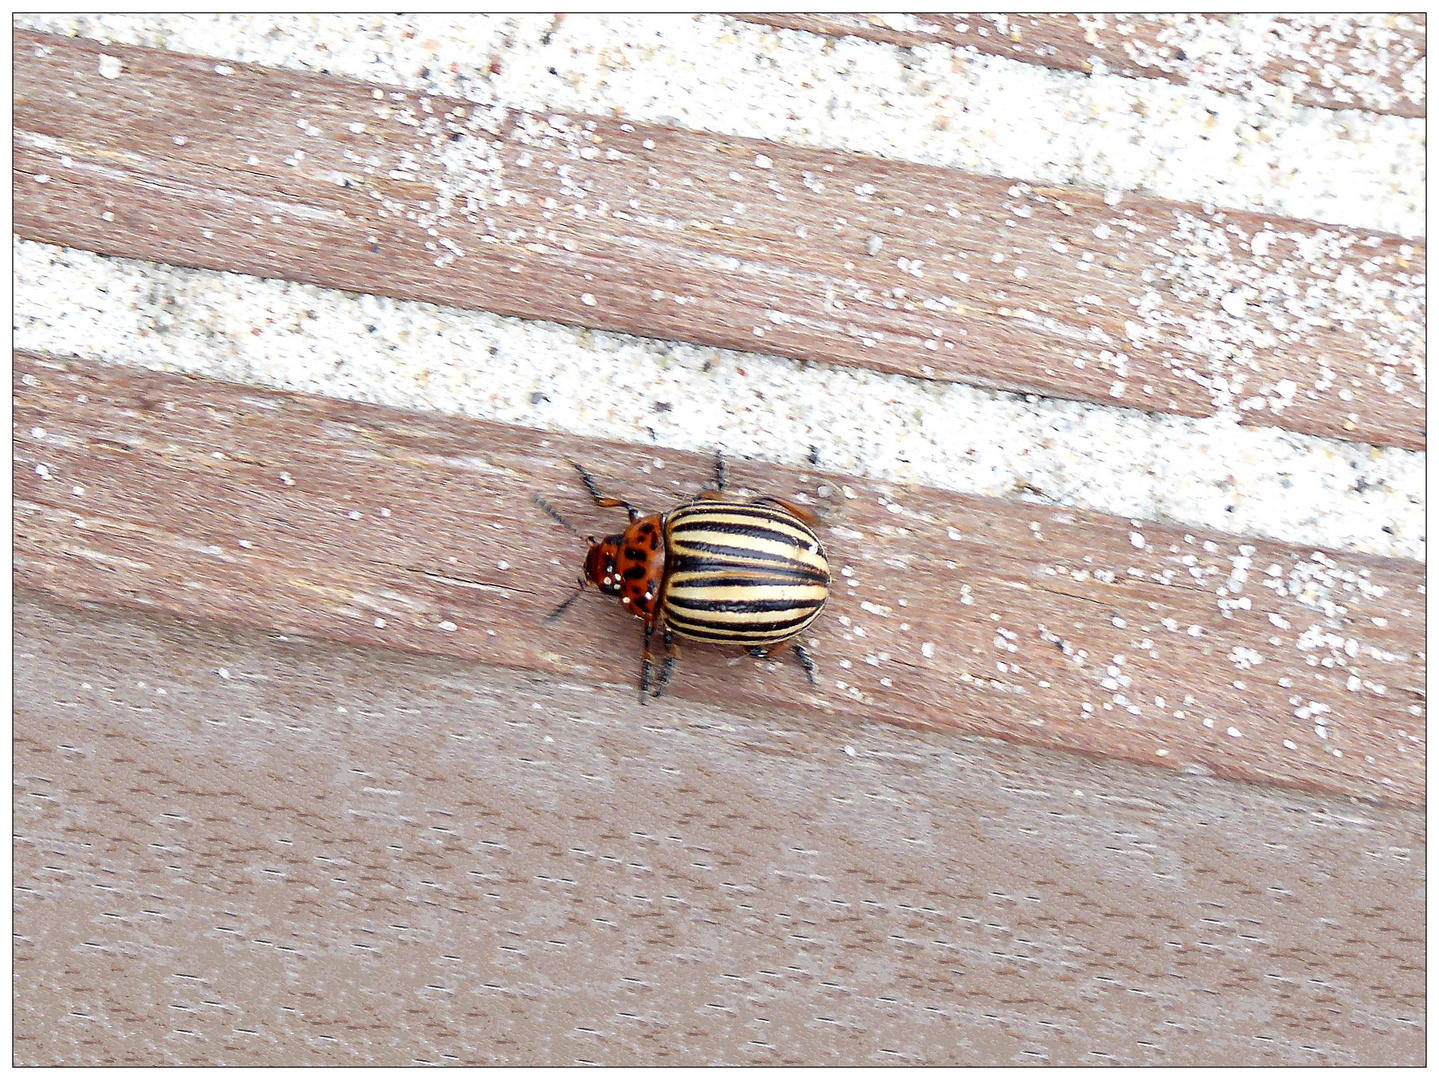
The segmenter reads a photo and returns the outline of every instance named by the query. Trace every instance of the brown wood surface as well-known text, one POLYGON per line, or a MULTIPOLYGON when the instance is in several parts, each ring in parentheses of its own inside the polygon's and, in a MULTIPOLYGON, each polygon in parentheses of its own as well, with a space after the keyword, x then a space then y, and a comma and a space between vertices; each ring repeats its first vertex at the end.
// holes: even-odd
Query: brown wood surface
MULTIPOLYGON (((584 496, 566 458, 647 510, 671 507, 707 482, 711 462, 686 454, 60 358, 15 355, 14 1045, 16 1064, 799 1063, 1423 1064, 1425 1023, 1423 565, 733 461, 732 485, 813 502, 837 581, 812 643, 820 679, 709 647, 687 647, 669 697, 636 701, 640 625, 593 594, 545 625, 578 572, 582 546, 534 507, 543 494, 587 533, 619 524, 584 496)), ((597 118, 508 117, 485 134, 470 104, 167 53, 16 34, 16 234, 99 251, 1040 393, 1207 415, 1218 379, 1249 378, 1235 399, 1295 382, 1295 404, 1248 421, 1422 449, 1423 244, 1303 222, 1001 181, 945 170, 597 118), (1325 312, 1254 348, 1291 290, 1325 312), (1222 364, 1194 350, 1196 329, 1235 348, 1222 364), (1125 340, 1138 307, 1159 315, 1155 338, 1125 340), (1236 281, 1249 290, 1242 318, 1220 305, 1236 281), (1125 385, 1111 398, 1114 348, 1128 352, 1125 385), (1340 281, 1374 284, 1349 308, 1340 281)), ((1008 43, 1054 57, 1130 55, 1105 28, 1078 48, 1075 23, 1038 15, 1008 43)))
POLYGON ((1246 422, 1412 448, 1423 448, 1423 242, 1259 214, 1211 210, 1132 195, 1111 208, 1097 192, 1026 184, 911 164, 597 118, 492 117, 468 103, 162 52, 17 32, 15 36, 15 232, 27 238, 133 257, 270 276, 616 330, 1189 415, 1261 400, 1280 403, 1244 412, 1246 422))
POLYGON ((1424 1060, 1424 820, 1418 812, 1164 773, 940 732, 918 733, 847 717, 664 703, 642 711, 627 692, 446 659, 203 627, 116 609, 76 611, 22 590, 15 612, 14 1060, 18 1064, 768 1064, 1422 1064, 1424 1060))
MULTIPOLYGON (((1319 551, 1065 510, 734 462, 734 484, 787 497, 814 498, 828 484, 825 540, 837 582, 814 644, 823 677, 812 690, 792 664, 778 671, 709 646, 687 648, 672 694, 686 701, 787 709, 980 734, 1181 770, 1265 781, 1417 807, 1424 802, 1423 566, 1408 561, 1319 551)), ((571 590, 585 550, 532 504, 543 494, 585 530, 603 534, 624 519, 589 503, 566 459, 585 462, 608 489, 649 510, 668 510, 707 484, 712 462, 690 455, 106 365, 16 355, 15 579, 70 599, 111 602, 359 644, 380 644, 531 670, 592 685, 636 683, 640 624, 595 594, 550 628, 541 620, 571 590)))
POLYGON ((1204 55, 1187 56, 1182 41, 1203 38, 1204 23, 1233 19, 1225 15, 1047 14, 996 16, 929 13, 913 16, 920 25, 902 30, 886 24, 886 18, 855 14, 763 13, 736 16, 769 26, 911 46, 941 43, 1056 68, 1091 73, 1101 66, 1110 74, 1200 85, 1225 92, 1247 90, 1252 79, 1290 88, 1296 103, 1338 109, 1354 108, 1409 117, 1425 117, 1424 83, 1427 19, 1421 12, 1411 16, 1413 27, 1392 26, 1369 36, 1352 27, 1327 27, 1314 34, 1305 22, 1281 15, 1271 20, 1267 35, 1274 57, 1254 70, 1236 72, 1219 69, 1204 55))

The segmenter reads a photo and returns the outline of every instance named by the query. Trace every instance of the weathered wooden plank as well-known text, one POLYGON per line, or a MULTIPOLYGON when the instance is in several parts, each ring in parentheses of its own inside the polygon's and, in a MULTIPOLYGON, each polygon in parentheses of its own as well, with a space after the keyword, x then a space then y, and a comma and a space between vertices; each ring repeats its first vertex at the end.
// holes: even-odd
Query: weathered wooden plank
POLYGON ((662 337, 1197 416, 1236 408, 1248 422, 1413 448, 1424 446, 1422 245, 1384 235, 1130 196, 1112 207, 1097 192, 1042 187, 935 168, 598 118, 505 116, 468 103, 192 57, 32 34, 16 34, 15 231, 27 238, 173 263, 231 270, 662 337))
MULTIPOLYGON (((735 483, 797 499, 843 490, 825 505, 835 594, 814 635, 821 685, 811 690, 794 667, 775 672, 717 649, 688 648, 672 693, 688 701, 726 701, 731 708, 794 709, 996 736, 1053 748, 1421 806, 1424 798, 1423 568, 1417 564, 1160 527, 1087 513, 735 463, 735 483)), ((639 624, 594 596, 550 629, 541 620, 571 588, 584 549, 532 505, 543 493, 586 531, 606 532, 620 517, 590 504, 565 459, 588 462, 605 485, 644 508, 670 508, 706 484, 711 464, 698 457, 515 428, 102 365, 16 355, 15 579, 70 599, 112 602, 361 644, 380 644, 544 672, 593 684, 636 681, 639 624)))
POLYGON ((1232 33, 1235 15, 1045 14, 995 16, 929 13, 898 18, 852 14, 763 13, 736 16, 762 25, 911 46, 942 43, 1055 68, 1091 73, 1097 70, 1136 78, 1156 78, 1226 92, 1248 92, 1256 82, 1272 84, 1277 93, 1289 92, 1297 103, 1335 109, 1356 108, 1414 118, 1425 117, 1426 17, 1422 14, 1390 16, 1386 27, 1368 27, 1337 16, 1326 26, 1288 16, 1274 16, 1262 32, 1232 33))
POLYGON ((20 591, 15 616, 14 1058, 18 1064, 705 1064, 1421 1064, 1425 1055, 1424 821, 1420 813, 1158 772, 941 733, 909 732, 846 718, 663 704, 641 713, 628 694, 370 647, 343 648, 108 610, 73 611, 20 591))

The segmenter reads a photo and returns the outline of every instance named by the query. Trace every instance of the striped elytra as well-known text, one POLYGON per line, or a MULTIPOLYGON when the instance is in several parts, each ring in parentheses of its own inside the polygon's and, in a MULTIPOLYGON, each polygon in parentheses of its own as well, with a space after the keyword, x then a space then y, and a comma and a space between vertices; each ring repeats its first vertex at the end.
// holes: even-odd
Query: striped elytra
MULTIPOLYGON (((812 528, 817 521, 809 512, 769 495, 741 501, 724 495, 724 461, 716 459, 716 488, 667 513, 645 515, 625 501, 603 496, 583 468, 575 466, 597 506, 625 508, 631 520, 626 531, 597 540, 591 536, 581 584, 592 583, 645 622, 640 688, 642 701, 651 689, 652 659, 649 645, 655 629, 661 629, 666 659, 653 692, 658 697, 668 683, 676 661, 675 637, 748 648, 753 655, 766 656, 789 645, 813 684, 815 666, 796 638, 814 622, 828 598, 830 574, 823 547, 812 528)), ((543 500, 536 500, 552 517, 569 527, 543 500)))
POLYGON ((666 625, 678 635, 697 640, 734 643, 748 647, 776 645, 805 630, 818 615, 828 597, 829 569, 820 542, 808 526, 783 506, 766 500, 752 502, 702 501, 674 511, 665 517, 666 571, 660 599, 666 625))

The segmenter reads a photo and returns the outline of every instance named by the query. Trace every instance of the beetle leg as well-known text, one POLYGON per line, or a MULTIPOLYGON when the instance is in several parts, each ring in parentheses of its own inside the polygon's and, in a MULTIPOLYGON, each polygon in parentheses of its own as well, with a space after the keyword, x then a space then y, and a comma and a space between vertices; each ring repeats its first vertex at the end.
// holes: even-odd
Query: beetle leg
POLYGON ((654 627, 653 621, 646 621, 645 626, 640 683, 640 700, 642 704, 646 704, 651 680, 652 670, 651 640, 654 627))
POLYGON ((641 515, 639 510, 624 500, 605 496, 601 494, 592 478, 582 466, 574 462, 570 462, 579 474, 586 488, 598 506, 607 508, 612 507, 625 507, 631 521, 638 520, 641 515))
POLYGON ((815 666, 807 651, 798 643, 793 644, 793 651, 803 667, 810 683, 817 686, 817 681, 815 675, 815 666))
POLYGON ((790 639, 772 646, 757 645, 749 648, 748 652, 750 656, 761 659, 770 659, 787 647, 791 647, 796 657, 804 669, 809 680, 812 685, 817 685, 815 674, 815 666, 810 656, 803 646, 796 641, 790 639))
POLYGON ((715 486, 710 489, 705 489, 694 496, 691 500, 691 504, 703 500, 718 500, 724 498, 723 492, 727 481, 727 465, 721 453, 716 451, 715 464, 715 486))
POLYGON ((787 501, 774 496, 764 495, 751 501, 758 503, 768 503, 780 506, 811 527, 821 524, 819 517, 812 511, 795 505, 787 501))
POLYGON ((671 631, 666 627, 663 634, 663 640, 666 653, 665 662, 658 679, 654 693, 655 698, 660 697, 668 685, 677 662, 678 656, 671 631))

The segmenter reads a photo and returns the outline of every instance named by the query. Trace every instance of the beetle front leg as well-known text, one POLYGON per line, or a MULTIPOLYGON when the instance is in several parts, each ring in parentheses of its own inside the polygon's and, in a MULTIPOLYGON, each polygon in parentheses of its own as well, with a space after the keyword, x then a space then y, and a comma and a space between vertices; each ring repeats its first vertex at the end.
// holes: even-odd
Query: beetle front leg
POLYGON ((663 634, 663 641, 666 653, 665 663, 661 671, 654 694, 654 698, 659 698, 668 685, 677 662, 678 655, 671 631, 666 627, 663 634))
POLYGON ((631 521, 637 520, 641 515, 639 510, 625 500, 611 497, 604 496, 598 489, 594 481, 585 469, 577 463, 571 462, 578 473, 589 493, 597 505, 603 508, 621 507, 626 510, 631 521))
POLYGON ((652 668, 651 640, 654 628, 654 621, 646 621, 645 626, 640 683, 640 700, 642 704, 646 704, 651 680, 652 668))

